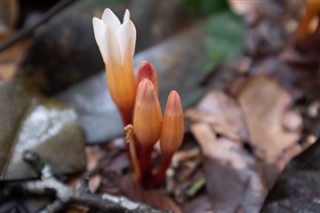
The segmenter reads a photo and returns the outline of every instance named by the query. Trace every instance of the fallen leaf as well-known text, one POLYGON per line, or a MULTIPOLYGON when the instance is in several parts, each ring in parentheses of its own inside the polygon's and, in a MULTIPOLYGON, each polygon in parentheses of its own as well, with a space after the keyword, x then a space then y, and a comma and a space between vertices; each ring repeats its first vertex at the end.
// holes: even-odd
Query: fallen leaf
POLYGON ((198 148, 192 148, 192 149, 177 151, 174 155, 171 161, 171 163, 172 167, 176 168, 181 162, 195 158, 200 155, 200 149, 198 148))
POLYGON ((228 95, 221 91, 212 91, 205 96, 197 106, 196 109, 191 109, 187 110, 185 114, 187 118, 191 119, 192 121, 197 122, 209 123, 216 132, 235 141, 247 141, 249 138, 243 114, 238 104, 228 95))
POLYGON ((92 172, 98 168, 99 161, 101 158, 103 154, 101 153, 103 152, 99 146, 88 146, 86 147, 85 148, 86 157, 87 161, 87 168, 86 168, 88 172, 92 172))
MULTIPOLYGON (((246 119, 251 139, 250 142, 255 148, 255 154, 263 159, 268 164, 275 164, 284 150, 296 142, 301 134, 297 131, 293 132, 286 132, 283 126, 283 120, 284 116, 287 111, 292 99, 290 95, 278 85, 275 81, 263 76, 257 76, 249 79, 247 83, 243 88, 238 97, 238 99, 246 119)), ((298 113, 297 116, 301 116, 298 113)))
POLYGON ((90 178, 88 184, 89 191, 92 193, 95 193, 97 191, 100 186, 101 182, 101 177, 100 175, 96 175, 91 177, 90 178))
POLYGON ((206 181, 206 185, 208 196, 213 208, 214 212, 221 212, 225 213, 232 212, 258 212, 262 205, 267 192, 264 180, 261 174, 261 167, 259 163, 242 148, 240 144, 232 141, 223 137, 217 138, 211 128, 206 124, 199 123, 191 125, 191 130, 200 144, 205 157, 203 164, 204 164, 204 173, 206 181))
POLYGON ((278 84, 292 95, 293 95, 295 99, 301 98, 301 91, 295 86, 298 82, 297 81, 297 77, 290 66, 286 63, 275 56, 271 56, 264 59, 265 60, 258 61, 254 64, 250 70, 250 74, 255 76, 258 75, 265 75, 275 80, 278 84))

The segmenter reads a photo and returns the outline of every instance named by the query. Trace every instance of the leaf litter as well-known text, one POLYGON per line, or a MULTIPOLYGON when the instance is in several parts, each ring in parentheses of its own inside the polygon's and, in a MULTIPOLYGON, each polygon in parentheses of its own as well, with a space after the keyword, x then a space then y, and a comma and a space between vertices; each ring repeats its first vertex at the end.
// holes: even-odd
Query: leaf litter
MULTIPOLYGON (((320 55, 313 49, 310 54, 304 54, 293 48, 286 48, 279 44, 282 37, 276 34, 274 38, 281 39, 274 44, 268 37, 269 49, 258 49, 259 42, 254 42, 245 47, 252 50, 239 67, 239 61, 229 62, 229 67, 233 67, 234 77, 232 81, 223 88, 210 90, 196 106, 185 110, 187 133, 182 147, 174 156, 170 168, 167 172, 167 184, 159 189, 145 189, 134 182, 129 171, 129 164, 123 162, 126 155, 120 154, 113 155, 105 166, 100 166, 102 170, 100 183, 94 175, 97 180, 92 182, 100 185, 94 189, 99 193, 106 192, 112 194, 125 196, 135 201, 145 203, 155 208, 177 212, 259 212, 266 197, 278 176, 292 158, 300 153, 313 143, 317 132, 318 116, 314 116, 320 110, 315 107, 317 102, 313 101, 300 105, 298 101, 307 96, 316 97, 320 95, 314 89, 318 86, 315 82, 319 63, 315 63, 314 58, 320 55), (306 126, 304 120, 306 115, 310 121, 310 125, 306 126)), ((256 4, 248 6, 250 11, 256 14, 248 18, 249 20, 267 17, 273 7, 271 2, 269 10, 263 13, 256 4)), ((264 31, 271 27, 274 20, 259 23, 260 27, 253 29, 257 31, 263 31, 261 36, 266 36, 264 31)), ((123 153, 121 146, 114 146, 110 145, 115 153, 123 153)), ((154 161, 158 162, 159 154, 156 150, 153 155, 154 161)), ((261 34, 257 33, 251 38, 258 39, 261 34)), ((246 39, 253 35, 249 33, 246 39)))
MULTIPOLYGON (((134 201, 140 202, 159 209, 190 213, 195 212, 259 212, 268 193, 281 172, 292 158, 300 153, 316 141, 316 137, 320 135, 319 103, 320 93, 318 80, 320 75, 319 62, 320 55, 319 51, 320 41, 319 37, 310 36, 304 43, 297 45, 291 42, 285 47, 284 43, 285 35, 289 34, 287 25, 295 23, 295 18, 281 17, 281 21, 275 24, 277 17, 281 16, 283 10, 296 10, 297 6, 292 6, 289 2, 281 6, 273 1, 259 5, 259 3, 248 3, 241 9, 238 0, 230 0, 238 12, 249 11, 245 18, 249 25, 248 32, 246 36, 246 52, 240 67, 236 62, 228 61, 228 71, 234 72, 234 79, 222 89, 211 89, 196 106, 188 109, 185 112, 187 130, 182 148, 175 153, 168 171, 166 185, 156 189, 145 189, 138 184, 134 182, 124 148, 124 139, 116 139, 105 145, 86 146, 87 166, 85 174, 90 192, 95 193, 109 193, 114 195, 125 196, 134 201), (275 26, 273 33, 270 37, 267 32, 275 26), (261 9, 267 5, 266 10, 261 9), (281 29, 285 25, 285 30, 281 29)), ((75 177, 70 178, 69 184, 79 189, 83 182, 83 174, 75 177)), ((154 160, 157 164, 159 160, 159 154, 156 150, 153 155, 154 160)), ((75 210, 73 206, 68 212, 88 212, 88 210, 75 210)))
MULTIPOLYGON (((301 99, 312 94, 312 97, 319 96, 315 89, 319 85, 315 84, 319 63, 315 63, 314 58, 320 55, 313 49, 310 54, 302 54, 299 50, 274 43, 268 37, 269 49, 258 49, 259 42, 252 41, 246 48, 250 50, 248 55, 234 62, 228 62, 231 69, 234 73, 233 80, 223 88, 210 90, 196 106, 185 110, 187 132, 182 149, 177 152, 172 160, 171 167, 168 171, 166 185, 157 190, 145 189, 133 182, 131 175, 124 175, 130 166, 122 163, 123 155, 114 155, 111 165, 104 167, 98 192, 106 192, 118 195, 124 195, 135 201, 142 202, 159 209, 170 209, 177 212, 259 212, 266 197, 278 176, 292 158, 300 153, 314 142, 315 138, 318 116, 314 116, 319 110, 315 100, 302 105, 298 104, 301 99), (307 127, 304 121, 306 114, 311 124, 307 127), (311 67, 313 72, 306 69, 311 67), (117 167, 122 169, 115 172, 117 167)), ((248 6, 252 16, 247 17, 248 20, 265 18, 272 13, 272 8, 281 6, 270 3, 267 11, 262 12, 261 7, 256 4, 248 6)), ((274 19, 270 22, 266 21, 258 23, 265 26, 248 29, 262 32, 254 34, 247 34, 246 39, 259 39, 260 35, 265 36, 264 31, 273 25, 274 19)), ((160 155, 156 150, 153 157, 156 163, 160 155)), ((281 42, 282 37, 276 34, 274 36, 281 42)), ((282 24, 287 23, 287 17, 282 20, 282 24)), ((279 29, 281 24, 276 24, 279 29)), ((119 153, 124 151, 119 148, 119 153)))

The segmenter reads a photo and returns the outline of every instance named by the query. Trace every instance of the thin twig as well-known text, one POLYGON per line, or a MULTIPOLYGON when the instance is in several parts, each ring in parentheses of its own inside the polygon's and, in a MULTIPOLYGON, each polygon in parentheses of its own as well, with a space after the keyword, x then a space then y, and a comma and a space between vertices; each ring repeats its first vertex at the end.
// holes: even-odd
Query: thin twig
POLYGON ((24 158, 38 173, 41 169, 41 180, 31 180, 18 183, 9 183, 3 193, 0 189, 0 194, 8 194, 7 190, 12 189, 12 194, 18 191, 17 190, 31 194, 44 195, 48 195, 52 196, 54 194, 56 200, 40 212, 43 213, 50 212, 62 209, 69 204, 76 204, 99 210, 103 212, 128 213, 143 213, 141 212, 149 213, 163 213, 163 211, 153 209, 145 205, 133 202, 123 197, 117 197, 106 194, 99 195, 90 193, 86 190, 78 190, 70 187, 64 184, 54 177, 49 166, 44 164, 36 154, 29 151, 24 152, 24 158))
POLYGON ((16 34, 16 35, 5 41, 1 44, 0 45, 0 52, 4 51, 5 50, 13 45, 20 40, 30 35, 40 26, 45 23, 56 14, 66 7, 68 6, 76 0, 63 0, 55 5, 42 16, 38 21, 28 28, 24 29, 16 34))
POLYGON ((37 195, 42 195, 42 196, 55 194, 56 199, 53 203, 49 204, 46 208, 40 211, 41 213, 45 213, 63 209, 66 205, 73 204, 80 205, 99 210, 103 212, 128 213, 165 213, 165 211, 156 210, 149 207, 143 204, 133 202, 124 197, 118 197, 107 194, 103 194, 99 195, 90 193, 72 188, 62 183, 55 178, 51 177, 41 180, 35 180, 25 181, 21 183, 13 183, 7 184, 7 191, 11 189, 13 194, 18 192, 18 188, 24 195, 28 194, 37 195))

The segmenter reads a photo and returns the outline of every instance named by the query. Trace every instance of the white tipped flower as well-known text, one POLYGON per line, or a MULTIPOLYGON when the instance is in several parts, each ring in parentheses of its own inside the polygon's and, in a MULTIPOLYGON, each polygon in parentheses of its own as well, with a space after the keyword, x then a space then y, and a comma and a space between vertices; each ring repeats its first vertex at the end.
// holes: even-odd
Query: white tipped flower
POLYGON ((102 56, 105 63, 125 63, 129 59, 133 57, 135 48, 136 38, 136 31, 135 26, 130 19, 130 13, 127 9, 124 15, 123 21, 122 25, 117 17, 108 7, 104 11, 101 19, 94 17, 93 20, 93 25, 95 38, 100 50, 102 56))
POLYGON ((116 15, 107 7, 104 11, 101 19, 94 17, 93 20, 93 26, 95 38, 99 48, 106 67, 107 82, 111 96, 122 115, 123 121, 125 125, 131 123, 132 115, 132 111, 134 106, 136 91, 133 67, 133 58, 136 40, 136 30, 134 25, 130 18, 130 14, 128 10, 125 12, 122 24, 116 15))

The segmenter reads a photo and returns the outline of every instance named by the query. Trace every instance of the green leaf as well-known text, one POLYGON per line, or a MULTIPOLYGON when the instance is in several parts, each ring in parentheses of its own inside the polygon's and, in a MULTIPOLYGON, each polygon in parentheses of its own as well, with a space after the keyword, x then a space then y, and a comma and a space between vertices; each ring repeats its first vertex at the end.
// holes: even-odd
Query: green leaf
POLYGON ((241 17, 236 15, 230 11, 227 11, 210 16, 208 20, 204 25, 205 39, 205 46, 206 54, 209 60, 209 62, 206 68, 206 72, 211 71, 214 67, 222 62, 227 62, 233 59, 240 54, 243 48, 244 40, 245 26, 244 22, 241 17))
POLYGON ((220 12, 225 10, 229 10, 229 6, 227 0, 218 0, 214 1, 206 0, 181 0, 182 3, 190 12, 195 13, 207 14, 208 15, 213 13, 220 12))

